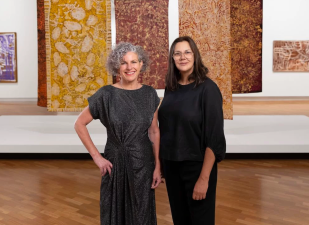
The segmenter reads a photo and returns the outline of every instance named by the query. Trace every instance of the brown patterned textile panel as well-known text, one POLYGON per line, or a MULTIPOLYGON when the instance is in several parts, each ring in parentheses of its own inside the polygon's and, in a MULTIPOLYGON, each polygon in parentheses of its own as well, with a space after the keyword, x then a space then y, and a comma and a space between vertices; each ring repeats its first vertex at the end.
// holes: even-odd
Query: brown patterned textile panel
POLYGON ((38 100, 37 104, 38 106, 47 107, 47 97, 46 66, 46 54, 45 33, 45 25, 44 4, 44 0, 37 0, 37 8, 38 38, 38 100))
POLYGON ((142 46, 149 54, 151 61, 150 70, 145 72, 140 75, 139 81, 144 84, 149 85, 157 89, 165 89, 165 78, 167 71, 169 45, 168 32, 168 0, 115 0, 116 30, 116 42, 130 42, 133 44, 142 46))
POLYGON ((262 0, 231 0, 231 63, 232 85, 232 89, 233 93, 243 93, 262 92, 262 0))
POLYGON ((230 48, 230 0, 212 1, 214 0, 179 0, 179 32, 181 37, 187 35, 192 37, 198 45, 203 61, 210 71, 209 76, 211 78, 216 82, 220 89, 223 97, 223 101, 224 119, 233 119, 232 91, 231 88, 231 71, 230 48))
POLYGON ((308 72, 309 70, 309 41, 274 41, 273 46, 273 71, 276 72, 308 72))

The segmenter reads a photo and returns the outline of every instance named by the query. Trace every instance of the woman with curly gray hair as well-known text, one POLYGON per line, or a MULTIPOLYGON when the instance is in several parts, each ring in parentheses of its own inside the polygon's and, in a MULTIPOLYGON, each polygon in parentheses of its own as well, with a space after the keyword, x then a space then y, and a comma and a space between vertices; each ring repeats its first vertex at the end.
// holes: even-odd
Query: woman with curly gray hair
POLYGON ((89 106, 82 111, 75 123, 75 129, 81 140, 92 157, 96 165, 99 167, 102 178, 100 196, 100 215, 101 225, 156 225, 155 198, 154 189, 161 183, 161 179, 159 155, 159 149, 160 135, 158 125, 158 113, 157 109, 160 101, 155 90, 150 86, 139 84, 138 79, 139 73, 145 71, 149 64, 149 58, 141 46, 135 46, 130 43, 118 43, 108 57, 107 62, 107 68, 110 74, 114 76, 120 76, 120 81, 113 85, 108 85, 101 88, 92 96, 88 98, 89 106), (107 132, 107 140, 103 157, 99 152, 93 143, 88 132, 86 125, 90 123, 94 119, 99 119, 106 128, 107 132))

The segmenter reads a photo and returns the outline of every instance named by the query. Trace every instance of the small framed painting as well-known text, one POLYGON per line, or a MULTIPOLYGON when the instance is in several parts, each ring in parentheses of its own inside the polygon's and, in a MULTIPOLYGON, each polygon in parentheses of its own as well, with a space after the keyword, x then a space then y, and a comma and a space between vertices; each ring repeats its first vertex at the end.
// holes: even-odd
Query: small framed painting
POLYGON ((0 31, 0 83, 16 83, 17 81, 17 57, 16 38, 16 33, 14 32, 8 33, 1 33, 0 31))
POLYGON ((273 71, 276 72, 309 72, 309 41, 274 41, 273 48, 273 71))

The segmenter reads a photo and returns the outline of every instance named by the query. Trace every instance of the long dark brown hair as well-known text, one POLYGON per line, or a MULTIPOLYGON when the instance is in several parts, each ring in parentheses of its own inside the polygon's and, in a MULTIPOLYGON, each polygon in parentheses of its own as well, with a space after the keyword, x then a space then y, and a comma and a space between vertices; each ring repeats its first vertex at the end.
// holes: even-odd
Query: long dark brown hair
POLYGON ((203 63, 201 57, 200 53, 195 43, 191 37, 187 36, 183 36, 176 39, 175 39, 171 46, 169 54, 168 63, 168 70, 165 81, 166 86, 167 90, 175 91, 178 87, 178 81, 180 80, 181 76, 180 72, 177 68, 174 60, 173 57, 175 46, 177 43, 185 41, 189 43, 191 49, 194 55, 194 63, 193 68, 194 66, 193 73, 188 77, 189 81, 194 79, 195 83, 195 87, 202 83, 207 79, 208 69, 203 63))

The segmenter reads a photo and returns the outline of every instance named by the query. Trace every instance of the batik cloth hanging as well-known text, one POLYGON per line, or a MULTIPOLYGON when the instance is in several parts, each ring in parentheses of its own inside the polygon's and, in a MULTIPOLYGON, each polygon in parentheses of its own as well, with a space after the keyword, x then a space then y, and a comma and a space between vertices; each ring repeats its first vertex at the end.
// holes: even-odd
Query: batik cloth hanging
POLYGON ((230 0, 222 0, 218 1, 212 0, 179 0, 179 36, 190 36, 196 42, 202 57, 203 62, 209 70, 209 74, 208 75, 219 87, 223 97, 223 101, 224 119, 232 119, 233 117, 231 74, 230 43, 230 0))
POLYGON ((139 78, 139 81, 144 84, 149 85, 157 89, 165 89, 165 77, 167 72, 168 62, 169 43, 168 32, 168 0, 115 0, 116 31, 116 39, 117 43, 122 42, 130 42, 135 45, 140 45, 148 52, 151 62, 149 70, 141 74, 139 78))
POLYGON ((45 18, 46 40, 46 56, 47 76, 48 98, 48 111, 80 111, 88 105, 87 98, 95 93, 102 86, 112 83, 112 77, 108 75, 105 66, 106 59, 111 47, 111 4, 109 0, 45 0, 45 18))

